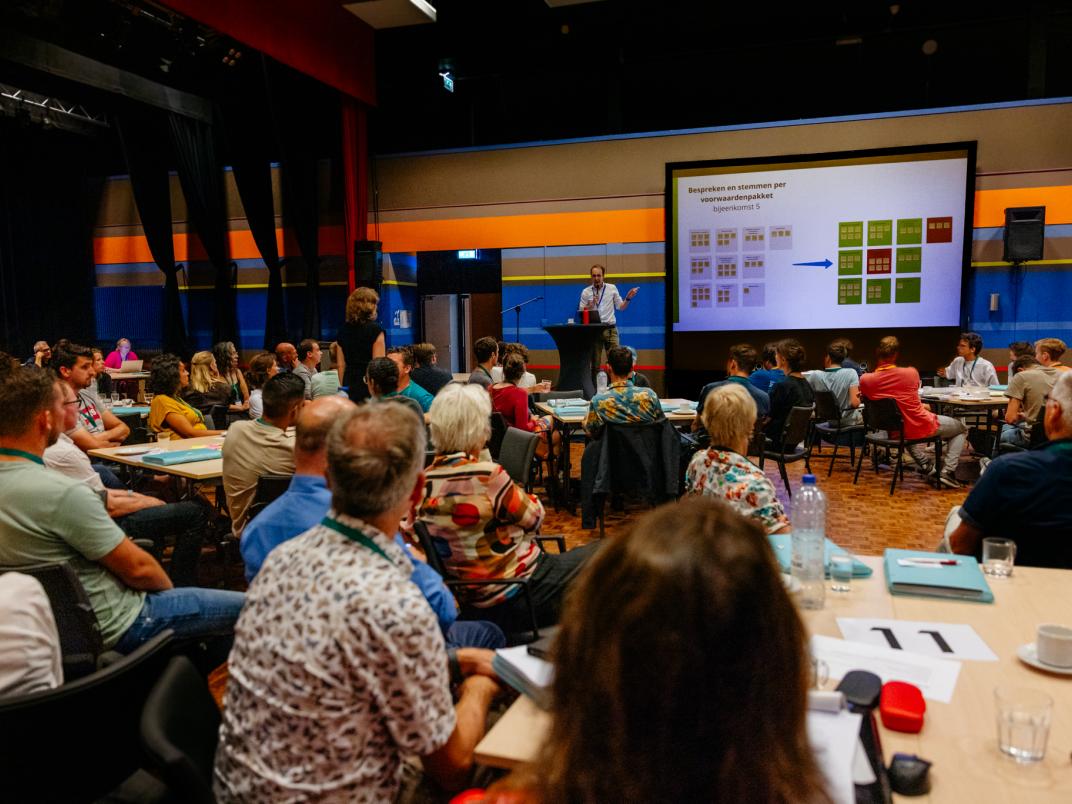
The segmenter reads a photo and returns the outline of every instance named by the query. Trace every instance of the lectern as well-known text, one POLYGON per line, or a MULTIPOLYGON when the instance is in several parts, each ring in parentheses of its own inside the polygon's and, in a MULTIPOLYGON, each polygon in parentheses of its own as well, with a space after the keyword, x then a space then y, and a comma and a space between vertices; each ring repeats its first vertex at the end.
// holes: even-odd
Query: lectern
POLYGON ((555 342, 560 358, 560 369, 557 390, 570 390, 581 389, 585 399, 590 399, 595 393, 593 377, 592 355, 596 344, 602 342, 603 332, 614 325, 601 323, 599 324, 573 324, 551 325, 543 327, 555 342))

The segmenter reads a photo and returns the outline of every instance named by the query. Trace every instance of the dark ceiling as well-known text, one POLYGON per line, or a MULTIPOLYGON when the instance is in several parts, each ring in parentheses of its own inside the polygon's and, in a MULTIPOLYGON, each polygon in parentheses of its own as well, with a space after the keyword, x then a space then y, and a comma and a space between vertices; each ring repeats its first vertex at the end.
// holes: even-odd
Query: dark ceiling
POLYGON ((861 0, 793 4, 611 0, 553 9, 541 0, 431 0, 438 10, 438 23, 378 32, 376 40, 379 100, 373 143, 381 153, 636 132, 1072 95, 1072 4, 1065 2, 872 2, 861 0), (455 92, 447 92, 438 73, 448 67, 454 72, 455 92))

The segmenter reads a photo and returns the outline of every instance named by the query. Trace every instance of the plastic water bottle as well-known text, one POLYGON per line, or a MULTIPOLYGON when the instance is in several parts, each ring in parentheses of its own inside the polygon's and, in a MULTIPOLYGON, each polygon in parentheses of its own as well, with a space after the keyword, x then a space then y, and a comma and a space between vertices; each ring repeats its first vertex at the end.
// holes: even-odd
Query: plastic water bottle
POLYGON ((596 381, 597 393, 603 393, 607 390, 608 382, 607 374, 601 369, 596 376, 596 381))
POLYGON ((827 503, 826 497, 818 487, 815 475, 805 473, 801 487, 792 501, 792 533, 791 537, 792 551, 791 576, 799 582, 798 602, 802 609, 823 609, 825 598, 825 523, 827 503))

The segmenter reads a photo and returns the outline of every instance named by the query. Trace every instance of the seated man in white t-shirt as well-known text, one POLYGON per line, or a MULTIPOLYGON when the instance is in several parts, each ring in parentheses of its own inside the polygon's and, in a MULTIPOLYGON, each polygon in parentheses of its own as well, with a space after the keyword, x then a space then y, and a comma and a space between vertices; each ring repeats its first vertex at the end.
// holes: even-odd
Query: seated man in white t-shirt
POLYGON ((937 370, 938 376, 946 378, 954 386, 963 386, 986 387, 999 384, 996 369, 990 361, 979 356, 983 343, 982 339, 976 332, 961 333, 957 346, 957 355, 948 366, 937 370))
POLYGON ((62 657, 57 627, 49 599, 40 582, 34 577, 16 572, 0 573, 0 697, 27 694, 54 688, 63 683, 62 657))

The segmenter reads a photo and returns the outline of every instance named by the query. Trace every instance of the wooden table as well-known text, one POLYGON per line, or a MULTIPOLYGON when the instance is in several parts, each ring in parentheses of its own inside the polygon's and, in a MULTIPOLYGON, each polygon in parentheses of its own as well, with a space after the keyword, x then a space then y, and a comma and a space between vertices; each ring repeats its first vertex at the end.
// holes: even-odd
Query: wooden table
MULTIPOLYGON (((222 478, 222 458, 164 466, 145 463, 142 459, 145 453, 130 455, 121 454, 125 446, 89 450, 88 456, 130 466, 157 474, 167 474, 181 479, 186 485, 186 496, 192 496, 197 484, 216 480, 222 478)), ((182 450, 204 447, 221 447, 224 440, 222 435, 183 439, 173 438, 166 442, 166 447, 158 443, 143 446, 150 446, 155 449, 182 450)))
MULTIPOLYGON (((918 736, 889 731, 879 725, 886 764, 895 752, 914 753, 935 763, 931 770, 932 793, 918 799, 896 798, 901 801, 964 802, 972 803, 1072 802, 1072 677, 1036 671, 1016 659, 1016 647, 1034 641, 1037 625, 1047 622, 1072 624, 1072 571, 1017 567, 1010 579, 988 579, 996 600, 992 605, 887 594, 880 556, 860 558, 875 570, 870 579, 853 579, 851 593, 839 594, 828 591, 824 610, 802 613, 810 632, 841 638, 836 617, 869 617, 971 624, 1000 659, 996 662, 963 661, 951 704, 928 701, 924 729, 918 736), (1041 690, 1055 698, 1054 713, 1045 760, 1021 766, 998 751, 993 690, 998 685, 1023 686, 1041 690)), ((509 768, 533 759, 546 733, 550 717, 521 696, 476 747, 476 761, 493 767, 509 768)))

